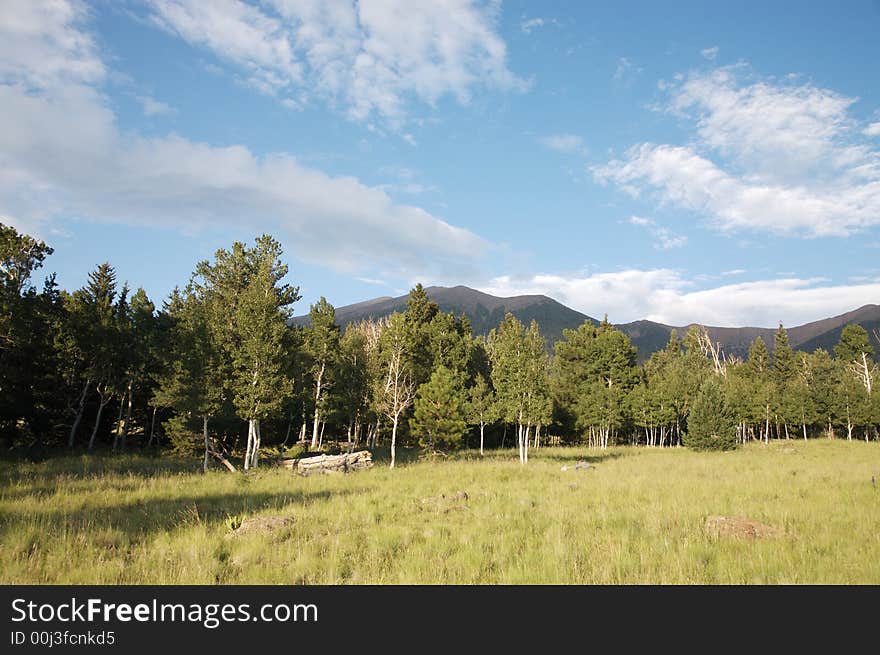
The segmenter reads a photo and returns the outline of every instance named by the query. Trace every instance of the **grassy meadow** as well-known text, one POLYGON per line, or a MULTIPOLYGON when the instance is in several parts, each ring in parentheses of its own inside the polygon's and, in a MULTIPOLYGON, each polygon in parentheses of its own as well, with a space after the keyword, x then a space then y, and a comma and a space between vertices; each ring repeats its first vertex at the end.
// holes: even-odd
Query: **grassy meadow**
POLYGON ((0 583, 200 584, 523 583, 625 584, 710 583, 880 583, 880 444, 823 440, 750 445, 732 453, 696 453, 681 449, 620 448, 594 452, 583 448, 543 448, 532 452, 529 465, 521 468, 513 450, 486 455, 468 452, 443 461, 405 461, 390 472, 377 451, 375 468, 346 475, 300 477, 280 468, 263 467, 245 476, 219 470, 202 476, 198 463, 133 455, 55 458, 36 464, 0 463, 0 583), (746 516, 780 529, 779 536, 752 540, 713 536, 704 529, 709 515, 746 516), (263 516, 285 516, 284 525, 243 534, 232 531, 243 519, 263 516), (590 470, 560 470, 582 459, 591 462, 590 470), (452 498, 459 490, 467 493, 467 500, 452 498))

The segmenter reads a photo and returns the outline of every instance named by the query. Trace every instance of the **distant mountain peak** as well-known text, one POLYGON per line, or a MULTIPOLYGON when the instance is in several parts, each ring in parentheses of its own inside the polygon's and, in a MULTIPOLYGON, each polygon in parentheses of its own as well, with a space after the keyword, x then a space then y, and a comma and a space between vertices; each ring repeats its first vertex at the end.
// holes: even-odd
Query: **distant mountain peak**
MULTIPOLYGON (((475 334, 486 334, 500 323, 508 311, 527 325, 534 319, 539 325, 549 347, 562 338, 563 329, 575 329, 588 320, 597 325, 598 320, 570 308, 547 296, 539 294, 499 297, 462 285, 452 287, 434 286, 424 288, 428 297, 438 304, 441 311, 467 315, 475 334)), ((857 323, 866 328, 876 349, 880 351, 875 331, 880 331, 880 304, 867 304, 850 312, 798 326, 786 327, 792 347, 811 351, 817 348, 833 349, 846 325, 857 323)), ((671 326, 643 319, 614 326, 627 334, 638 349, 640 360, 645 360, 654 352, 665 347, 674 328, 682 338, 689 326, 671 326)), ((753 340, 759 335, 772 351, 775 328, 737 327, 706 327, 711 338, 720 343, 723 351, 728 354, 745 357, 753 340)), ((396 297, 384 296, 336 308, 337 321, 341 326, 364 319, 377 319, 406 309, 408 294, 396 297)), ((292 318, 292 325, 304 325, 308 323, 308 315, 292 318)))

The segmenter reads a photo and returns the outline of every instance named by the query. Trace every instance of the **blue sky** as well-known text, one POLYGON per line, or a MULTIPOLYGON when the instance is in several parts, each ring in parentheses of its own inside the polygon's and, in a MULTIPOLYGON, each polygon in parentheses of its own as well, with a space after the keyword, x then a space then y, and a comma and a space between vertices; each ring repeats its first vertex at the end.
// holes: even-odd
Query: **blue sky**
POLYGON ((46 239, 57 250, 46 264, 66 289, 78 288, 95 265, 108 259, 133 286, 142 285, 158 303, 215 249, 268 232, 281 240, 301 299, 296 314, 323 295, 336 305, 405 292, 413 284, 463 284, 501 295, 542 292, 588 314, 618 322, 647 318, 672 324, 795 325, 880 301, 880 2, 834 3, 615 3, 549 2, 238 0, 53 1, 5 0, 0 12, 0 220, 46 239))

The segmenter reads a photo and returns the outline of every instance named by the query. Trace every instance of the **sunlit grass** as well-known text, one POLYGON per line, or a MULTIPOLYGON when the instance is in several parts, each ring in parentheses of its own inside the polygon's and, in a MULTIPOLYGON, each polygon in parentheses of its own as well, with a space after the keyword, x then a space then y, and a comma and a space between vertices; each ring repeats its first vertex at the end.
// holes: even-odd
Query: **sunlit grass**
POLYGON ((404 463, 391 472, 380 461, 374 469, 343 476, 298 477, 283 469, 261 468, 247 476, 218 471, 201 475, 197 463, 137 457, 60 458, 37 464, 0 464, 0 583, 195 583, 328 583, 650 583, 880 583, 880 488, 880 444, 819 440, 756 444, 732 453, 695 453, 680 449, 615 449, 605 452, 566 448, 532 450, 530 465, 521 468, 513 451, 480 456, 470 452, 448 461, 404 463), (781 537, 755 541, 717 539, 703 530, 707 515, 747 516, 782 529, 781 537), (294 521, 281 529, 244 536, 231 534, 229 516, 250 517, 283 514, 294 521), (462 490, 468 494, 467 502, 421 502, 462 490), (584 459, 593 462, 589 471, 560 471, 560 467, 584 459))

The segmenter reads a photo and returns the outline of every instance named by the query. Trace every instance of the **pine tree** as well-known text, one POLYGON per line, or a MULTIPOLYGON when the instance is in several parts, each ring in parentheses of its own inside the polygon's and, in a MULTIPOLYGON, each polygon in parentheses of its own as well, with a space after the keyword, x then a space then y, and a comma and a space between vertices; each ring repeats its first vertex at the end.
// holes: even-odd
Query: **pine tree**
POLYGON ((775 392, 773 378, 773 371, 768 351, 762 338, 758 335, 750 347, 747 362, 752 388, 752 397, 757 409, 756 414, 763 414, 763 425, 761 432, 764 441, 769 443, 771 408, 774 404, 775 392))
POLYGON ((410 424, 411 431, 417 435, 421 446, 431 451, 441 451, 460 446, 467 431, 467 423, 465 419, 465 392, 461 375, 441 365, 434 370, 429 381, 420 387, 414 402, 414 414, 410 424))
POLYGON ((340 346, 340 330, 335 321, 335 308, 322 296, 318 302, 310 307, 310 324, 305 330, 305 339, 306 351, 310 358, 310 372, 314 390, 314 404, 313 427, 310 448, 314 450, 319 446, 319 428, 325 413, 326 392, 332 387, 336 361, 340 346))
POLYGON ((688 426, 683 445, 695 450, 732 450, 737 447, 736 428, 736 419, 723 392, 721 382, 710 378, 705 381, 695 399, 688 418, 688 426))
POLYGON ((195 450, 197 435, 185 426, 192 417, 201 421, 201 437, 203 449, 203 471, 207 472, 211 455, 214 451, 210 442, 209 422, 221 409, 227 394, 225 354, 210 324, 210 314, 205 299, 196 293, 191 284, 184 296, 175 289, 163 312, 171 323, 168 349, 165 354, 165 368, 158 375, 158 386, 151 400, 157 406, 174 408, 178 414, 166 427, 175 450, 180 453, 189 453, 195 450))
POLYGON ((796 365, 794 353, 789 344, 788 335, 781 322, 774 338, 773 363, 772 369, 775 392, 773 411, 777 418, 777 422, 782 421, 787 439, 789 435, 788 425, 798 421, 798 407, 794 397, 795 371, 796 365))
POLYGON ((245 471, 258 465, 261 442, 260 421, 282 409, 286 395, 293 384, 287 367, 285 347, 289 340, 287 323, 290 317, 290 306, 300 298, 298 289, 282 282, 289 268, 280 261, 281 245, 269 235, 263 235, 257 239, 252 249, 239 242, 234 243, 231 251, 217 250, 214 263, 202 262, 196 268, 197 292, 203 295, 209 312, 211 328, 220 346, 227 354, 229 365, 229 382, 235 407, 248 424, 248 434, 244 465, 245 471))
MULTIPOLYGON (((4 437, 11 447, 21 436, 26 438, 31 446, 45 437, 34 429, 45 430, 46 425, 39 410, 39 387, 44 384, 51 371, 39 365, 52 366, 54 362, 53 341, 49 336, 55 303, 52 287, 39 294, 31 283, 32 274, 42 266, 46 257, 54 251, 42 241, 0 223, 0 437, 4 437)), ((56 393, 63 393, 65 389, 55 389, 56 393)), ((44 395, 43 399, 49 399, 52 395, 44 395)))
POLYGON ((468 391, 468 400, 466 406, 466 412, 469 422, 479 426, 480 432, 480 454, 484 455, 484 431, 486 426, 496 420, 497 412, 494 393, 486 379, 482 374, 478 374, 474 384, 468 391))
POLYGON ((428 298, 427 293, 421 284, 417 284, 410 292, 404 317, 403 330, 405 342, 405 356, 406 366, 413 378, 413 383, 419 386, 430 378, 434 365, 434 354, 431 342, 431 324, 439 312, 438 306, 428 298))

